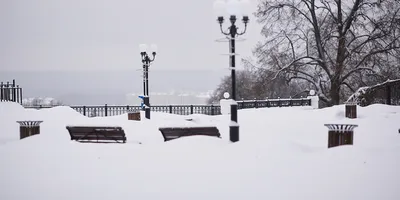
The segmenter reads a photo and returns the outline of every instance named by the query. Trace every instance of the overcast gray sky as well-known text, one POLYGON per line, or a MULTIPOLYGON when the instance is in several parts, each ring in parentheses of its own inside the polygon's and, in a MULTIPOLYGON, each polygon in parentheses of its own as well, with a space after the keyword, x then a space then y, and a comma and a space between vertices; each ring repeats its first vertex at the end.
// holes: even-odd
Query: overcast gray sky
MULTIPOLYGON (((228 67, 228 57, 220 55, 228 52, 228 43, 216 43, 215 39, 222 38, 213 11, 213 0, 0 0, 0 70, 103 70, 140 68, 139 43, 154 43, 158 45, 159 51, 157 62, 152 66, 153 70, 160 69, 222 69, 228 67)), ((247 40, 237 44, 237 52, 245 56, 251 56, 251 50, 260 38, 260 25, 256 23, 254 17, 250 16, 249 30, 245 36, 247 40)), ((253 8, 255 8, 255 0, 253 0, 253 8)))

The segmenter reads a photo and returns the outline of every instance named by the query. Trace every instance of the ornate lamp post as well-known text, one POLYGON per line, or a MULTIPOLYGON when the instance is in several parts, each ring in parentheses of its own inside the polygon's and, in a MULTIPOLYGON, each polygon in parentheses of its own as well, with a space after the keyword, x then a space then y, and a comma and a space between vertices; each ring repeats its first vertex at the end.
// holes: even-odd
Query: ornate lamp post
POLYGON ((217 20, 220 26, 221 31, 229 40, 230 60, 230 64, 232 84, 232 98, 234 102, 231 106, 231 112, 230 139, 233 143, 239 141, 239 126, 237 118, 236 85, 236 80, 235 65, 236 67, 235 58, 235 43, 238 36, 243 35, 246 31, 249 20, 248 14, 246 12, 248 11, 249 1, 247 0, 229 0, 226 2, 223 0, 218 0, 214 2, 214 8, 217 14, 217 20), (229 16, 230 25, 225 33, 223 26, 224 20, 224 16, 225 10, 229 16), (242 15, 242 21, 244 25, 243 31, 239 32, 236 23, 237 19, 242 15))
POLYGON ((145 117, 148 119, 150 119, 150 108, 149 89, 149 81, 148 70, 150 65, 155 59, 157 48, 157 46, 153 44, 150 49, 152 53, 152 58, 150 58, 149 53, 148 55, 147 50, 148 46, 146 44, 142 44, 139 46, 143 67, 143 91, 144 95, 143 101, 145 105, 144 107, 145 113, 145 117))

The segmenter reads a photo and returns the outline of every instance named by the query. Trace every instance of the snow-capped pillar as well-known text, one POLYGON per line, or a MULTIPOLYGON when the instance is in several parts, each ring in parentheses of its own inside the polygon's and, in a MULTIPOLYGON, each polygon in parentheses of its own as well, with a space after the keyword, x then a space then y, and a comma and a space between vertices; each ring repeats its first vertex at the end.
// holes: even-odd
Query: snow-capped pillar
POLYGON ((232 99, 228 99, 230 95, 228 94, 230 93, 226 92, 224 94, 224 98, 226 99, 221 99, 220 102, 221 110, 221 114, 224 115, 231 114, 231 122, 229 126, 230 141, 233 142, 238 142, 239 140, 239 125, 237 122, 237 111, 236 113, 238 105, 237 102, 232 99))
POLYGON ((306 98, 311 100, 311 107, 314 109, 318 109, 319 107, 319 99, 318 94, 317 96, 314 90, 310 90, 309 96, 306 96, 308 97, 306 98))
POLYGON ((231 113, 230 111, 230 107, 232 103, 233 103, 235 102, 231 99, 221 99, 220 102, 221 110, 221 114, 223 115, 227 115, 231 113))
POLYGON ((222 115, 227 115, 231 113, 231 106, 234 102, 233 99, 228 99, 229 97, 229 93, 225 92, 224 94, 224 98, 226 99, 222 99, 220 100, 221 112, 222 115))

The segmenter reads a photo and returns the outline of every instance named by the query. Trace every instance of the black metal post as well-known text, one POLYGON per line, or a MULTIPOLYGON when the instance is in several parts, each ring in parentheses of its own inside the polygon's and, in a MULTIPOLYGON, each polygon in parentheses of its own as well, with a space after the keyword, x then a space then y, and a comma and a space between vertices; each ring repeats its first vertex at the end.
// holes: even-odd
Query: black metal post
POLYGON ((9 89, 10 85, 8 81, 6 84, 5 95, 5 97, 6 101, 10 101, 10 87, 9 89))
POLYGON ((23 91, 21 90, 23 90, 21 87, 19 93, 20 91, 20 104, 24 103, 23 102, 23 91))
POLYGON ((150 110, 149 97, 147 96, 144 97, 145 111, 145 115, 146 119, 150 119, 150 110))
POLYGON ((144 63, 143 65, 143 95, 146 96, 146 79, 145 81, 146 77, 146 68, 144 63))
POLYGON ((146 96, 144 97, 145 109, 145 117, 148 119, 150 119, 150 107, 149 90, 149 86, 148 69, 150 62, 151 61, 147 61, 145 69, 147 71, 145 72, 146 78, 145 76, 146 84, 146 96))
POLYGON ((235 66, 236 68, 235 57, 235 44, 236 36, 242 35, 246 32, 247 26, 247 24, 249 20, 248 16, 243 16, 242 20, 245 26, 244 31, 240 33, 238 32, 238 28, 235 24, 237 19, 235 15, 231 15, 229 19, 229 20, 231 24, 229 28, 229 32, 225 33, 223 30, 222 25, 224 21, 224 17, 220 15, 217 19, 217 20, 220 25, 221 31, 224 35, 229 36, 230 54, 230 64, 232 84, 232 94, 233 104, 231 104, 231 114, 230 137, 230 141, 235 142, 239 141, 239 132, 238 115, 237 110, 238 112, 238 106, 236 100, 237 96, 236 95, 236 71, 235 66))
POLYGON ((145 72, 146 76, 146 95, 149 96, 149 74, 148 69, 150 68, 148 68, 150 63, 148 62, 146 65, 146 74, 145 72))
POLYGON ((0 85, 0 100, 4 100, 3 91, 3 82, 1 82, 0 85))
POLYGON ((104 108, 105 112, 105 116, 107 117, 108 115, 108 107, 106 103, 104 108))
POLYGON ((144 96, 143 102, 145 106, 144 111, 145 109, 145 117, 148 119, 150 119, 150 113, 151 107, 150 109, 149 90, 149 79, 148 72, 150 63, 155 59, 156 52, 154 52, 152 53, 153 57, 151 60, 147 53, 148 52, 141 52, 143 67, 143 82, 144 90, 143 88, 144 96))
POLYGON ((231 32, 230 46, 231 45, 230 51, 231 55, 230 54, 231 62, 230 60, 231 65, 231 69, 232 89, 232 98, 234 102, 231 106, 231 122, 232 120, 230 127, 230 138, 231 142, 235 142, 239 141, 239 127, 237 115, 238 109, 237 110, 236 93, 236 71, 235 66, 236 68, 235 57, 235 47, 236 27, 234 24, 236 20, 236 17, 232 16, 231 15, 231 20, 232 26, 229 28, 234 30, 229 31, 231 32))
POLYGON ((234 36, 231 40, 231 46, 230 50, 231 56, 230 55, 231 61, 231 69, 232 87, 232 99, 236 101, 236 81, 235 64, 235 40, 234 36))
POLYGON ((12 100, 13 102, 17 102, 16 97, 16 83, 14 78, 12 86, 12 100))
POLYGON ((239 140, 239 125, 236 121, 235 123, 235 118, 237 121, 237 104, 235 101, 232 105, 231 103, 231 123, 229 129, 230 127, 230 141, 233 142, 238 142, 239 140))
POLYGON ((15 91, 16 102, 19 103, 20 103, 20 99, 19 101, 20 98, 19 93, 20 95, 19 90, 19 85, 17 85, 15 91))

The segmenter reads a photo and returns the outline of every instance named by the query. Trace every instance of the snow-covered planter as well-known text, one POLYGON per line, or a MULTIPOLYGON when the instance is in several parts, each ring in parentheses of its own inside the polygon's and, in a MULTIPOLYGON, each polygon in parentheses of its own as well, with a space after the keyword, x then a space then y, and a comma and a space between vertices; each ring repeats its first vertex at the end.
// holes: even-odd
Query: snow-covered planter
POLYGON ((346 145, 353 145, 354 133, 354 128, 358 127, 358 125, 352 124, 325 124, 325 126, 329 129, 328 134, 328 148, 337 147, 337 146, 346 145))
POLYGON ((20 139, 25 139, 23 138, 29 137, 31 136, 40 134, 40 124, 44 121, 33 121, 29 120, 31 121, 17 121, 18 124, 19 122, 20 128, 20 139))
POLYGON ((132 120, 139 121, 141 120, 141 112, 139 111, 129 111, 128 114, 128 120, 132 120))
POLYGON ((357 103, 353 102, 347 102, 345 105, 345 117, 352 119, 357 118, 357 103))

